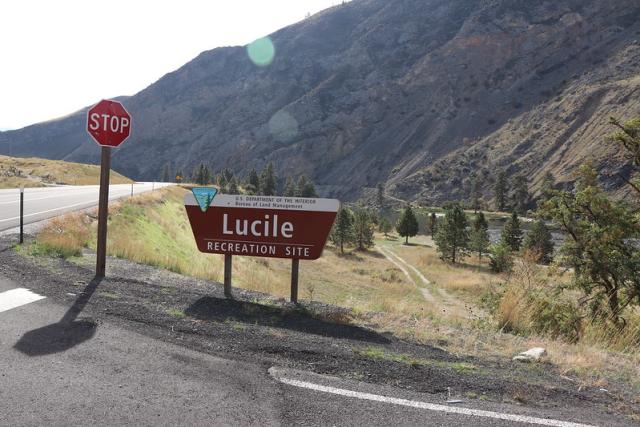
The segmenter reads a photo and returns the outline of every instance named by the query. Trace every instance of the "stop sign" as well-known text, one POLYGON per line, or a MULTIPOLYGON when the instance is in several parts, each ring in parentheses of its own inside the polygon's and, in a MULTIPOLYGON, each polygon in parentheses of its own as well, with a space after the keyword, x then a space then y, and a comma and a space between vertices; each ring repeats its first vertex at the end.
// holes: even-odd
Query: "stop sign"
POLYGON ((117 147, 130 136, 131 122, 131 117, 120 102, 109 100, 102 100, 88 111, 87 116, 87 131, 99 145, 104 146, 117 147))

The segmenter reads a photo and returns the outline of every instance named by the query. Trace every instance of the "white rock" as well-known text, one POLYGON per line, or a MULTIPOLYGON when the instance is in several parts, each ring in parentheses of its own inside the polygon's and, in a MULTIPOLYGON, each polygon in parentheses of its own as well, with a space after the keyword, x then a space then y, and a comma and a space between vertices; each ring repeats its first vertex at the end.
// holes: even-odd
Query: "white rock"
POLYGON ((535 347, 537 348, 532 348, 526 351, 519 354, 512 359, 515 361, 528 362, 539 361, 542 357, 546 355, 547 353, 545 349, 540 347, 535 347))

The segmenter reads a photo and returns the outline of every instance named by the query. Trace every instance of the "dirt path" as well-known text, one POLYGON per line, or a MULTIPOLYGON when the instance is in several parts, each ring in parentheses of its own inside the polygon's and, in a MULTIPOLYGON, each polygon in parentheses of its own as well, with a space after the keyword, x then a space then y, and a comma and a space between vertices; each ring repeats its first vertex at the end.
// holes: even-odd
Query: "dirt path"
POLYGON ((402 271, 411 283, 415 284, 422 294, 426 301, 431 302, 436 302, 436 300, 429 290, 420 285, 411 275, 408 270, 403 266, 405 266, 413 270, 420 279, 424 286, 430 285, 431 282, 414 267, 398 256, 388 248, 378 245, 378 249, 385 257, 389 261, 402 271))
POLYGON ((428 279, 414 266, 391 250, 390 248, 379 245, 378 247, 385 257, 401 269, 411 280, 416 285, 427 301, 432 302, 438 302, 447 306, 451 312, 468 319, 473 317, 471 310, 465 303, 451 294, 441 287, 438 287, 436 291, 440 298, 436 298, 433 292, 426 287, 432 287, 435 285, 428 279), (417 283, 408 273, 406 268, 402 267, 402 265, 413 271, 418 278, 420 279, 421 283, 417 283))

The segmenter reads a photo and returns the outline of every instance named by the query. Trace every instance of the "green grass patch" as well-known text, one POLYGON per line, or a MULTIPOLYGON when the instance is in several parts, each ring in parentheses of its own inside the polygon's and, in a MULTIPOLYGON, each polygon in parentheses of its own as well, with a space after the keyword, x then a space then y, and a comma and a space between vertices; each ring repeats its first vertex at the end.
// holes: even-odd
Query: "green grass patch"
POLYGON ((168 315, 177 319, 181 319, 185 317, 186 317, 186 315, 183 310, 175 309, 176 308, 171 308, 164 311, 168 314, 168 315))
POLYGON ((230 318, 226 318, 224 323, 231 326, 235 331, 239 332, 243 332, 247 329, 246 325, 235 320, 230 318))
POLYGON ((392 352, 379 347, 370 346, 363 348, 353 349, 354 354, 367 358, 377 360, 383 360, 405 364, 413 366, 429 365, 452 369, 461 374, 465 374, 473 372, 477 372, 477 367, 471 364, 462 362, 453 362, 439 361, 419 358, 406 354, 392 352))
POLYGON ((82 251, 81 248, 73 247, 67 247, 59 245, 38 242, 34 242, 23 249, 23 251, 32 256, 47 256, 61 258, 67 258, 78 257, 82 255, 82 251))
POLYGON ((107 298, 105 299, 116 300, 120 298, 120 297, 117 293, 105 291, 103 291, 98 293, 99 296, 102 297, 107 298))

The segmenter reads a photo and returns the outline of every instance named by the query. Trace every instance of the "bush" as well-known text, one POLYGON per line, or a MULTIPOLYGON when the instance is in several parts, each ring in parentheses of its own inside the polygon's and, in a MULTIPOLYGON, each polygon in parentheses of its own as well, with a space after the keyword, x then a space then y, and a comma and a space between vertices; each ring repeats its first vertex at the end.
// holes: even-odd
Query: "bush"
POLYGON ((502 242, 491 246, 490 251, 490 268, 493 272, 497 273, 506 272, 510 272, 513 267, 513 258, 512 254, 511 249, 506 243, 502 242))
POLYGON ((577 342, 581 337, 583 320, 577 301, 554 284, 550 283, 549 276, 537 266, 533 260, 525 258, 522 263, 515 268, 493 313, 500 329, 504 331, 526 336, 533 334, 543 335, 555 339, 560 339, 570 342, 577 342))
POLYGON ((573 343, 578 341, 581 335, 582 321, 578 308, 575 303, 566 298, 555 295, 542 288, 534 290, 521 287, 521 283, 514 282, 509 284, 496 309, 494 316, 498 323, 499 329, 516 334, 526 336, 533 334, 543 335, 555 339, 561 339, 573 343))

